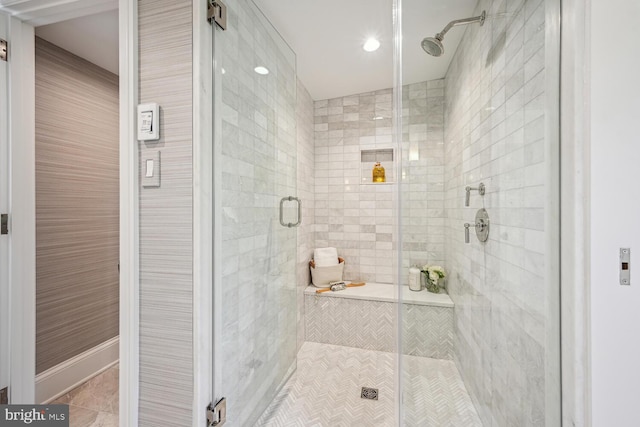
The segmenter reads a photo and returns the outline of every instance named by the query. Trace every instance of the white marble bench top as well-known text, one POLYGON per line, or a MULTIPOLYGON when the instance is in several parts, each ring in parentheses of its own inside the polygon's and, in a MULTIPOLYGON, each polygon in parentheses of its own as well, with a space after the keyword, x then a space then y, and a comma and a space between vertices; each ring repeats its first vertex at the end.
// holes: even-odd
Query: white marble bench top
MULTIPOLYGON (((333 292, 331 291, 318 294, 318 297, 330 297, 354 299, 395 302, 397 301, 397 287, 391 284, 367 283, 363 286, 348 288, 344 290, 333 292)), ((408 304, 433 306, 453 308, 454 304, 448 294, 444 293, 437 294, 431 293, 425 290, 419 291, 412 291, 406 286, 402 286, 402 302, 408 304)), ((314 295, 317 288, 310 284, 305 290, 305 294, 314 295)))

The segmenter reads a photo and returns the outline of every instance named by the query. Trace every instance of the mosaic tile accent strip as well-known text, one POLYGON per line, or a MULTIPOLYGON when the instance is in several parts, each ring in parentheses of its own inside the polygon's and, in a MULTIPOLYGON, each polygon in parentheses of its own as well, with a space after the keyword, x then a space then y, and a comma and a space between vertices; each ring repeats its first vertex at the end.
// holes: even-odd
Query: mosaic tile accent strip
POLYGON ((392 352, 395 348, 396 334, 394 304, 388 302, 326 297, 311 295, 305 295, 305 310, 306 340, 316 342, 373 350, 392 352))
MULTIPOLYGON (((307 341, 331 344, 373 350, 392 352, 396 349, 396 322, 395 303, 380 301, 361 300, 310 295, 305 295, 305 324, 307 341)), ((453 308, 403 304, 403 353, 417 356, 449 359, 453 358, 453 308)))
MULTIPOLYGON (((397 425, 395 419, 395 397, 396 354, 316 343, 305 342, 298 355, 298 369, 267 409, 258 422, 257 426, 272 427, 374 426, 392 427, 397 425), (362 386, 379 388, 379 400, 361 399, 362 386)), ((453 362, 412 356, 404 356, 403 363, 406 381, 403 396, 405 404, 405 417, 401 425, 415 427, 482 427, 480 421, 453 362)))
POLYGON ((411 356, 403 356, 402 370, 404 389, 402 394, 404 415, 401 426, 412 427, 482 427, 483 425, 471 400, 461 377, 454 362, 450 361, 411 356))
POLYGON ((403 310, 402 321, 403 325, 402 334, 402 354, 441 359, 453 359, 454 347, 454 314, 452 308, 403 304, 403 310))

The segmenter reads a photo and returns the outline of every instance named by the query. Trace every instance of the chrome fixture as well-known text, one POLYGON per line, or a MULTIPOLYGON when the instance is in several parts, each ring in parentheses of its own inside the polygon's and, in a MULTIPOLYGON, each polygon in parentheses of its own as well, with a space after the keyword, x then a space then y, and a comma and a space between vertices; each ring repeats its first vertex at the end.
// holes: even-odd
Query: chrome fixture
POLYGON ((227 30, 227 6, 220 0, 208 0, 207 20, 211 24, 215 23, 222 30, 227 30))
POLYGON ((466 193, 465 202, 465 206, 468 207, 470 206, 470 195, 471 191, 478 191, 478 192, 480 196, 484 196, 486 191, 486 186, 482 183, 480 183, 478 187, 473 187, 467 186, 465 189, 466 193))
POLYGON ((630 285, 630 248, 620 248, 620 284, 626 286, 630 285))
POLYGON ((475 226, 476 236, 480 242, 486 242, 489 236, 490 224, 488 213, 486 209, 482 208, 477 211, 475 220, 475 224, 471 224, 467 223, 464 224, 465 230, 465 243, 470 243, 470 236, 469 229, 471 226, 475 226))
POLYGON ((481 15, 475 17, 451 21, 441 32, 436 34, 435 37, 427 37, 422 40, 421 45, 424 51, 432 56, 439 57, 444 53, 444 47, 442 42, 445 35, 450 29, 456 26, 474 23, 480 23, 481 27, 484 23, 486 18, 486 11, 483 11, 481 15))
POLYGON ((279 220, 281 225, 288 228, 297 227, 301 224, 302 217, 302 213, 301 202, 299 198, 291 196, 281 198, 280 205, 279 220), (284 223, 284 203, 287 201, 293 201, 297 202, 297 221, 294 223, 284 223))

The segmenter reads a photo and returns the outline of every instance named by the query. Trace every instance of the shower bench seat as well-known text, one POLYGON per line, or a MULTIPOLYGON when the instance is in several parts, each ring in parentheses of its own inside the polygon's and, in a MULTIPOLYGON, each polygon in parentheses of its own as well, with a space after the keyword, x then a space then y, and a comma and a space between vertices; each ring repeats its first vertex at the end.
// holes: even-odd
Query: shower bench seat
MULTIPOLYGON (((305 290, 305 341, 316 342, 389 352, 396 351, 398 329, 395 321, 397 310, 397 287, 388 284, 368 283, 364 286, 351 288, 341 291, 316 294, 316 288, 310 284, 305 290)), ((433 294, 426 291, 414 292, 403 286, 401 310, 402 318, 402 353, 409 355, 445 359, 453 359, 453 315, 454 303, 447 294, 433 294)))

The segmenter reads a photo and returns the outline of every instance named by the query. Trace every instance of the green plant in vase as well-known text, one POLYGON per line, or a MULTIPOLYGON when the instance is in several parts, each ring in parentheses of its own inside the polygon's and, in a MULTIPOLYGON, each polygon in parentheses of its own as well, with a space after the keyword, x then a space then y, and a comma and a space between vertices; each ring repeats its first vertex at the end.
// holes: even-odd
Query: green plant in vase
POLYGON ((421 270, 425 277, 426 288, 429 292, 436 293, 440 293, 440 289, 439 283, 440 279, 446 278, 446 274, 444 268, 440 266, 424 265, 421 270))

